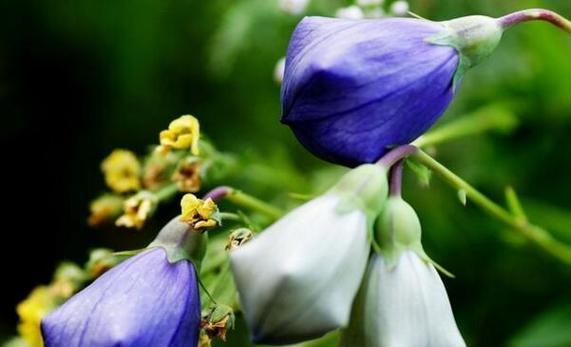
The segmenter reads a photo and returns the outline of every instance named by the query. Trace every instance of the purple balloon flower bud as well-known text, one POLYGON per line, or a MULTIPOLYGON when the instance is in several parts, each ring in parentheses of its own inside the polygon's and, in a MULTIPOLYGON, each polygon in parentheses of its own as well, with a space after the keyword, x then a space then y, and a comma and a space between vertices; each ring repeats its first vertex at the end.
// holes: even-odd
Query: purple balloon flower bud
POLYGON ((411 19, 351 20, 316 17, 305 17, 296 28, 288 49, 282 95, 282 122, 290 126, 301 143, 310 151, 319 157, 332 162, 350 166, 376 161, 392 146, 409 143, 428 129, 446 109, 454 94, 453 81, 460 59, 457 51, 453 47, 428 43, 429 39, 443 32, 444 28, 442 24, 425 20, 411 19))
POLYGON ((534 20, 546 21, 571 33, 571 21, 551 11, 542 9, 530 9, 513 13, 497 19, 479 15, 463 17, 441 22, 434 22, 422 19, 405 19, 401 18, 352 20, 317 17, 305 17, 294 31, 287 53, 284 79, 282 86, 282 122, 290 126, 301 143, 316 156, 331 162, 352 166, 376 161, 392 147, 409 143, 425 132, 445 111, 466 71, 488 57, 498 45, 505 30, 516 24, 534 20))
MULTIPOLYGON (((121 263, 104 274, 89 286, 85 288, 43 319, 41 324, 45 347, 110 347, 114 346, 131 347, 196 347, 198 342, 200 319, 200 302, 196 270, 192 262, 184 258, 172 263, 167 255, 168 248, 156 247, 147 250, 121 263)), ((173 220, 163 230, 169 228, 178 232, 180 228, 177 220, 173 220)))

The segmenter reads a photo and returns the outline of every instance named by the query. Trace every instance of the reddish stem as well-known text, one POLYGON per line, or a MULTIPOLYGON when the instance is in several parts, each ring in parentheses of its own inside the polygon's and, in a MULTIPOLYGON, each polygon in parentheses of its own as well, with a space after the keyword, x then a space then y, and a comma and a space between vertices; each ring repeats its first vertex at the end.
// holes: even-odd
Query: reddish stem
POLYGON ((544 9, 528 9, 526 10, 518 11, 499 18, 497 19, 499 24, 505 29, 517 24, 529 21, 539 20, 548 22, 570 33, 571 33, 571 22, 567 19, 556 13, 552 11, 544 9))
POLYGON ((403 160, 400 160, 399 162, 394 165, 393 166, 390 172, 390 194, 391 196, 400 197, 401 195, 402 186, 403 164, 403 160))

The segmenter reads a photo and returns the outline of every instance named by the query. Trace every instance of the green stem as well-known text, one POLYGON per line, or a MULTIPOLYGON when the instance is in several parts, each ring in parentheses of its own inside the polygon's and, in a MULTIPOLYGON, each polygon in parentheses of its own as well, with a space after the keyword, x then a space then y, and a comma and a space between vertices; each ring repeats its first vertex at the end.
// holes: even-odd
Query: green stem
POLYGON ((170 184, 160 189, 160 190, 154 193, 155 197, 161 202, 168 200, 169 200, 175 196, 178 192, 178 188, 176 184, 170 184))
POLYGON ((441 126, 417 139, 413 144, 418 147, 424 147, 431 146, 459 138, 480 134, 492 130, 496 130, 502 132, 508 132, 514 129, 517 125, 517 120, 513 113, 500 105, 491 105, 478 110, 468 115, 441 126))
POLYGON ((537 245, 548 253, 571 266, 571 248, 555 239, 545 230, 535 225, 531 224, 525 220, 513 215, 507 210, 490 199, 481 193, 468 183, 421 150, 419 150, 413 154, 409 158, 427 167, 437 174, 453 187, 459 190, 464 190, 467 197, 487 213, 499 220, 508 225, 514 230, 519 232, 529 240, 537 245))
POLYGON ((225 212, 220 212, 219 215, 222 220, 239 221, 243 220, 242 219, 241 216, 235 213, 225 212))
POLYGON ((227 200, 237 205, 262 213, 275 220, 280 218, 284 214, 281 210, 261 200, 238 190, 232 189, 224 196, 227 200))

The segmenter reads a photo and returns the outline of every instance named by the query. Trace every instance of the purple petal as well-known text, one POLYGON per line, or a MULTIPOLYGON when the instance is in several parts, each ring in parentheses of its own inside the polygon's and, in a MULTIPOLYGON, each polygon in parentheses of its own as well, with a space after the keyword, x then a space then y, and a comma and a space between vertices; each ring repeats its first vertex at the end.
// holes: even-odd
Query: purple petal
POLYGON ((411 142, 429 128, 445 110, 454 95, 452 80, 459 61, 457 52, 451 47, 431 45, 425 41, 443 29, 438 23, 414 19, 350 20, 313 17, 307 17, 299 24, 294 33, 288 51, 282 94, 283 122, 291 127, 301 143, 313 153, 325 160, 350 166, 376 161, 392 146, 411 142))
POLYGON ((193 347, 197 346, 200 318, 200 302, 195 269, 191 263, 183 260, 173 264, 168 262, 164 250, 156 247, 127 260, 109 271, 42 320, 42 331, 46 347, 109 347, 113 346, 130 347, 160 346, 179 347, 193 347))

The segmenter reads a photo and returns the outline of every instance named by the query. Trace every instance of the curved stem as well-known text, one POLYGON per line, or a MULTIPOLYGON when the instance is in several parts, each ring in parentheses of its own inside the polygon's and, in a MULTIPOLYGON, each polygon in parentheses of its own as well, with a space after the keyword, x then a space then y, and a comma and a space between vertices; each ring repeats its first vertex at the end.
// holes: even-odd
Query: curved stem
POLYGON ((550 23, 570 33, 571 33, 571 21, 552 11, 544 9, 528 9, 516 12, 515 12, 499 18, 497 19, 499 24, 505 29, 517 24, 524 22, 538 20, 545 21, 550 23))
POLYGON ((399 197, 401 196, 402 186, 403 164, 403 159, 396 164, 394 165, 393 166, 390 172, 390 195, 392 196, 399 197))
POLYGON ((418 147, 408 144, 407 145, 403 145, 396 147, 390 151, 377 161, 377 164, 381 165, 387 168, 391 167, 404 158, 418 151, 418 147))
POLYGON ((529 223, 527 220, 513 214, 484 195, 468 183, 445 167, 440 163, 421 150, 417 150, 410 158, 426 166, 442 178, 455 189, 464 190, 467 197, 487 213, 509 226, 514 230, 519 232, 530 241, 534 243, 548 253, 571 266, 571 247, 553 238, 550 233, 540 227, 529 223))
POLYGON ((264 214, 273 219, 279 219, 283 214, 281 210, 264 201, 228 186, 220 186, 212 190, 204 195, 202 199, 206 199, 210 198, 215 201, 220 201, 221 199, 225 199, 235 204, 258 212, 264 214))
POLYGON ((211 190, 204 195, 202 199, 206 200, 209 198, 213 200, 214 202, 218 202, 219 201, 228 195, 232 190, 232 188, 227 186, 220 186, 211 190))

